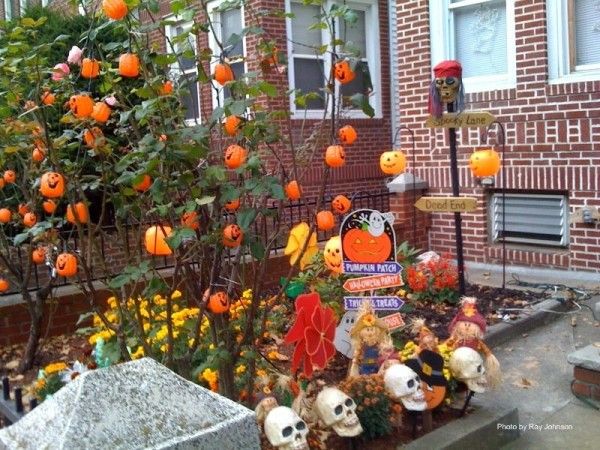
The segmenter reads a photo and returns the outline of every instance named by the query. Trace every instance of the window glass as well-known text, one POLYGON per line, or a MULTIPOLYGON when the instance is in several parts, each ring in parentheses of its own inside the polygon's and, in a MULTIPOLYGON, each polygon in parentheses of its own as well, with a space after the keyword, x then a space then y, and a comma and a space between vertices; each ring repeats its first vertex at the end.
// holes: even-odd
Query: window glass
MULTIPOLYGON (((222 42, 224 46, 227 45, 232 34, 240 34, 242 28, 241 25, 242 22, 241 17, 241 8, 225 11, 220 13, 222 42)), ((230 58, 243 55, 243 43, 241 37, 233 47, 227 50, 230 58)))
POLYGON ((318 47, 322 45, 321 29, 309 29, 313 24, 317 23, 320 10, 318 6, 310 5, 304 5, 296 3, 291 3, 291 11, 295 16, 292 20, 292 43, 293 53, 300 54, 315 54, 314 48, 318 47))
POLYGON ((576 57, 575 64, 577 65, 600 64, 600 1, 596 0, 574 0, 575 37, 574 45, 576 57))
POLYGON ((339 35, 340 39, 344 40, 347 45, 358 50, 361 57, 365 57, 367 55, 366 42, 366 34, 365 11, 358 10, 354 10, 358 18, 355 23, 347 23, 344 21, 340 21, 340 33, 339 35))
POLYGON ((294 64, 294 78, 296 83, 295 87, 301 90, 303 94, 312 93, 316 94, 321 98, 308 100, 306 105, 308 109, 323 109, 325 106, 325 102, 323 97, 324 75, 324 66, 322 60, 314 59, 304 59, 296 58, 294 64))

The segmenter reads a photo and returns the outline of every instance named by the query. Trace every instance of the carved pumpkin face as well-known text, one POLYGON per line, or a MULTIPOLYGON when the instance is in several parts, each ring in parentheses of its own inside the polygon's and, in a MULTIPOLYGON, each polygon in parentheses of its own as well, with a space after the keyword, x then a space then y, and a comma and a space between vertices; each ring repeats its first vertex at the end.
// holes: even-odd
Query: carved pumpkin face
POLYGON ((332 145, 327 147, 325 157, 326 164, 330 167, 335 168, 343 166, 345 162, 345 153, 344 148, 340 145, 332 145))
POLYGON ((72 224, 77 224, 77 219, 79 220, 79 223, 84 224, 88 223, 89 219, 89 212, 87 206, 82 202, 78 202, 74 205, 70 205, 72 204, 67 205, 66 216, 66 220, 72 224), (75 214, 78 215, 76 220, 75 214))
POLYGON ((76 256, 70 253, 62 253, 57 256, 55 267, 58 275, 65 277, 69 277, 74 276, 77 272, 77 260, 76 256))
POLYGON ((380 157, 380 167, 382 171, 386 174, 391 175, 396 175, 404 171, 406 166, 406 157, 402 151, 398 150, 393 150, 382 153, 380 157))
POLYGON ((347 60, 343 60, 337 62, 334 67, 334 75, 337 80, 342 84, 346 84, 351 82, 355 77, 355 73, 351 68, 349 63, 347 60))
POLYGON ((228 224, 224 229, 222 235, 222 242, 224 246, 231 248, 238 247, 241 243, 243 239, 243 232, 240 227, 236 224, 228 224))
POLYGON ((37 223, 37 218, 34 212, 29 212, 25 214, 23 218, 23 225, 29 228, 32 227, 37 223))
POLYGON ((119 65, 118 69, 121 76, 128 78, 133 78, 139 75, 140 64, 139 59, 137 55, 132 53, 124 53, 119 58, 119 65))
POLYGON ((60 198, 64 194, 65 188, 65 182, 63 177, 61 174, 54 172, 47 172, 42 175, 40 186, 40 191, 43 196, 47 198, 60 198))
POLYGON ((482 149, 474 152, 470 157, 469 166, 472 172, 475 177, 486 177, 495 176, 500 169, 500 156, 496 151, 490 148, 491 149, 482 149))
POLYGON ((331 204, 333 212, 340 214, 345 214, 350 210, 351 206, 351 202, 346 196, 342 195, 338 195, 332 200, 331 204))
POLYGON ((199 229, 200 223, 199 225, 199 220, 198 215, 196 211, 188 211, 183 214, 181 218, 181 222, 182 226, 195 230, 199 229))
POLYGON ((333 215, 330 211, 319 211, 316 217, 318 230, 327 231, 333 228, 335 224, 335 219, 333 215))
POLYGON ((43 247, 39 247, 35 249, 34 249, 32 253, 32 261, 36 264, 41 264, 45 262, 46 254, 46 249, 43 247))
POLYGON ((84 131, 83 138, 85 143, 87 147, 94 149, 101 146, 105 145, 106 141, 104 137, 103 133, 100 128, 96 127, 92 127, 91 129, 87 129, 84 131))
POLYGON ((11 170, 6 170, 3 175, 3 179, 6 184, 11 184, 15 182, 16 180, 16 175, 15 171, 11 170))
POLYGON ((231 213, 237 211, 239 208, 241 203, 239 198, 226 202, 224 206, 224 207, 226 211, 231 213))
POLYGON ((326 265, 332 272, 337 273, 342 273, 342 249, 340 236, 334 236, 329 239, 325 245, 324 250, 324 260, 326 265))
POLYGON ((42 205, 44 210, 47 214, 51 214, 55 211, 57 206, 55 202, 53 200, 49 199, 48 199, 44 201, 42 205))
POLYGON ((12 215, 11 211, 7 208, 1 208, 0 211, 0 223, 6 224, 7 223, 11 221, 12 215))
POLYGON ((228 146, 225 152, 225 156, 224 163, 227 168, 231 169, 235 169, 239 167, 245 163, 247 155, 247 150, 242 147, 238 145, 235 144, 228 146))
POLYGON ((302 192, 301 187, 297 181, 295 180, 291 180, 285 187, 285 192, 289 200, 298 200, 301 198, 302 192))
POLYGON ((85 118, 90 116, 93 110, 94 102, 90 96, 86 95, 75 95, 71 97, 69 102, 70 108, 74 115, 78 118, 85 118))
POLYGON ((210 311, 216 314, 224 313, 228 311, 230 306, 230 302, 228 297, 226 293, 222 291, 214 293, 209 298, 207 306, 210 311))
POLYGON ((350 145, 354 143, 357 138, 357 133, 355 129, 351 125, 346 125, 338 130, 338 136, 341 142, 346 145, 350 145))
POLYGON ((164 256, 172 254, 172 251, 166 242, 165 238, 171 235, 172 231, 172 228, 168 226, 150 226, 145 233, 145 247, 149 254, 164 256))
POLYGON ((234 74, 229 64, 223 63, 217 63, 214 68, 214 73, 213 77, 219 84, 224 85, 229 82, 234 80, 234 74))
POLYGON ((81 63, 81 73, 80 71, 82 77, 88 79, 97 78, 99 74, 100 68, 99 62, 97 60, 88 58, 84 58, 81 63))
POLYGON ((353 262, 364 263, 381 263, 387 260, 392 250, 392 243, 390 238, 385 232, 378 236, 372 235, 369 231, 358 228, 352 228, 344 235, 343 242, 344 256, 353 262))

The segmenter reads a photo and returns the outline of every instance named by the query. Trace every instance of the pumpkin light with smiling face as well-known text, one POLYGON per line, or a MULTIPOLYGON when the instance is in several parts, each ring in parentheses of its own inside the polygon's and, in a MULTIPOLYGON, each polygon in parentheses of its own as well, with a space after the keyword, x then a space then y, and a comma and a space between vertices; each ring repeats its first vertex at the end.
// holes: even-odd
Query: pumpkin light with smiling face
POLYGON ((42 175, 40 185, 40 191, 43 196, 47 198, 59 198, 63 196, 65 189, 65 182, 64 178, 61 174, 54 172, 47 172, 42 175))
POLYGON ((238 145, 235 144, 228 146, 225 152, 224 162, 225 166, 229 169, 236 169, 245 163, 247 155, 247 151, 242 147, 238 145))
POLYGON ((340 236, 334 236, 328 240, 324 248, 323 254, 325 263, 330 270, 335 273, 342 273, 342 249, 340 236))
POLYGON ((357 133, 355 129, 350 125, 346 125, 338 130, 338 136, 341 142, 346 145, 350 145, 354 143, 357 138, 357 133))
POLYGON ((475 177, 488 177, 495 176, 500 169, 500 155, 494 150, 490 148, 488 149, 481 149, 476 151, 470 156, 469 165, 472 172, 475 177))
POLYGON ((39 247, 35 249, 34 249, 31 256, 32 260, 35 264, 41 264, 45 262, 46 254, 46 249, 43 247, 39 247))
POLYGON ((342 60, 337 62, 334 66, 334 75, 336 79, 342 84, 347 84, 354 80, 355 76, 355 72, 351 69, 350 64, 347 60, 342 60))
POLYGON ((331 204, 333 212, 340 214, 345 214, 350 210, 351 206, 351 201, 346 196, 342 195, 338 195, 332 200, 331 204))
POLYGON ((62 253, 57 256, 55 267, 58 275, 65 277, 69 277, 74 276, 77 272, 77 260, 76 256, 70 253, 62 253))
POLYGON ((382 171, 386 174, 391 175, 396 175, 404 171, 406 166, 406 157, 402 151, 398 150, 393 150, 382 153, 380 157, 380 167, 382 171))
POLYGON ((144 243, 145 241, 145 247, 149 254, 164 256, 172 254, 172 250, 168 245, 165 239, 170 236, 172 232, 172 228, 168 226, 152 226, 146 229, 144 243))
POLYGON ((238 247, 241 243, 243 239, 243 232, 240 227, 236 224, 228 224, 224 229, 222 235, 222 242, 225 247, 233 248, 238 247))
POLYGON ((345 162, 345 153, 344 148, 340 145, 332 145, 327 147, 326 151, 325 158, 326 163, 329 167, 336 168, 343 166, 345 162))
POLYGON ((212 313, 219 314, 229 311, 230 303, 229 298, 225 292, 219 291, 220 292, 213 293, 210 297, 208 301, 207 307, 212 313))

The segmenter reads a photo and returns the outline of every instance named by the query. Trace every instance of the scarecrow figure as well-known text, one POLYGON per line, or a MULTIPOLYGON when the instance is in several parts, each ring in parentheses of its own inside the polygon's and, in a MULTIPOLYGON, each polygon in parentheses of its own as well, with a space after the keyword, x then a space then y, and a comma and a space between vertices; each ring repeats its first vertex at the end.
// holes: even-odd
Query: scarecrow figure
POLYGON ((483 339, 486 329, 486 323, 485 319, 477 310, 475 297, 462 297, 460 303, 461 308, 449 325, 450 338, 445 342, 447 346, 453 349, 461 347, 469 347, 475 350, 484 356, 484 364, 487 374, 487 379, 492 388, 500 382, 501 375, 498 361, 484 342, 483 339))
POLYGON ((462 79, 462 66, 458 61, 452 60, 447 60, 441 62, 433 68, 434 76, 430 86, 428 112, 433 116, 437 118, 442 117, 445 104, 451 105, 452 112, 461 113, 464 109, 464 93, 462 79))

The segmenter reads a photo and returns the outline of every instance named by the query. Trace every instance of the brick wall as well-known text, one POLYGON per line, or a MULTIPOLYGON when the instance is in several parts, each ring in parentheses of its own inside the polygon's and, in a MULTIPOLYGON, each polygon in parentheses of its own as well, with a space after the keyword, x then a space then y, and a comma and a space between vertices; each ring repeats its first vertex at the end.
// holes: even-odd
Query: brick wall
MULTIPOLYGON (((600 138, 600 81, 549 85, 547 81, 548 63, 545 0, 517 0, 515 8, 516 38, 516 88, 470 94, 466 96, 467 110, 488 110, 505 126, 507 144, 504 165, 507 189, 541 190, 568 194, 570 211, 583 206, 600 206, 600 151, 596 145, 600 138)), ((411 2, 397 2, 398 40, 398 80, 401 96, 400 122, 414 130, 417 150, 415 173, 430 184, 430 195, 451 194, 448 141, 444 129, 431 130, 423 127, 427 116, 428 87, 431 80, 431 66, 428 0, 416 0, 411 2)), ((478 185, 468 169, 468 156, 480 143, 480 129, 460 129, 457 133, 461 194, 478 197, 478 208, 474 213, 462 215, 466 262, 499 262, 502 256, 499 247, 489 244, 487 218, 487 190, 478 185)), ((570 227, 569 249, 534 248, 508 244, 507 259, 510 263, 581 270, 600 271, 600 224, 591 225, 577 224, 570 227)), ((432 250, 454 253, 453 214, 431 214, 432 226, 429 239, 432 250)), ((500 187, 500 176, 496 176, 496 187, 500 187)), ((496 138, 492 132, 490 142, 496 138)))

